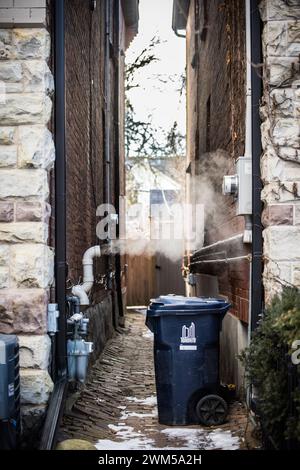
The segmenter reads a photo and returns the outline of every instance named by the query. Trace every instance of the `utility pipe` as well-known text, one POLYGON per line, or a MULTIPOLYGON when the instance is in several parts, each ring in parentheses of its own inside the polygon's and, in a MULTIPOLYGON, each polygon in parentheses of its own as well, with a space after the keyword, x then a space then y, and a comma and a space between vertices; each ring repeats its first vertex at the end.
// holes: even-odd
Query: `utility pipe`
MULTIPOLYGON (((246 29, 246 110, 245 133, 245 152, 244 157, 252 160, 252 55, 251 38, 252 40, 251 31, 251 0, 245 0, 246 29)), ((244 215, 245 222, 245 226, 243 239, 244 243, 252 243, 252 232, 253 224, 252 215, 244 215)))
POLYGON ((66 277, 67 273, 66 254, 66 176, 65 153, 65 4, 64 0, 56 0, 53 4, 54 8, 54 21, 55 41, 54 45, 55 65, 55 140, 56 151, 55 172, 55 269, 56 301, 59 307, 58 325, 59 329, 56 339, 53 343, 56 345, 56 359, 55 364, 56 372, 55 377, 52 377, 54 381, 54 388, 52 392, 41 436, 39 449, 44 450, 50 450, 55 447, 56 433, 61 419, 64 401, 67 389, 67 363, 66 359, 67 355, 66 346, 66 277))
POLYGON ((210 245, 205 246, 202 248, 194 252, 194 256, 196 256, 202 252, 205 252, 214 248, 216 248, 222 245, 228 244, 232 242, 233 243, 237 242, 237 243, 241 241, 243 237, 243 234, 239 234, 228 238, 227 239, 218 241, 210 245))
POLYGON ((99 245, 97 245, 88 249, 84 254, 82 261, 83 269, 83 283, 79 285, 74 286, 72 289, 72 295, 79 297, 81 306, 88 306, 90 303, 88 296, 88 294, 92 288, 94 283, 93 264, 94 258, 101 257, 101 250, 99 245))
POLYGON ((222 258, 209 260, 195 261, 190 263, 190 265, 206 264, 210 264, 227 263, 233 262, 241 260, 246 260, 251 261, 251 255, 245 255, 241 256, 225 258, 222 258))
MULTIPOLYGON (((262 95, 262 79, 260 75, 253 66, 251 71, 252 77, 252 191, 253 229, 252 252, 251 294, 250 302, 251 304, 251 332, 256 329, 260 316, 263 310, 263 295, 262 274, 263 264, 262 257, 263 245, 261 216, 262 212, 262 204, 261 197, 262 185, 260 164, 262 151, 261 134, 260 103, 262 95)), ((259 9, 258 0, 251 0, 251 10, 250 14, 251 20, 251 55, 253 64, 262 64, 262 24, 259 9)))
POLYGON ((66 375, 66 279, 67 275, 66 254, 66 169, 65 146, 65 8, 64 1, 56 0, 55 5, 55 146, 56 150, 55 171, 55 274, 56 300, 60 313, 58 319, 57 349, 56 354, 57 375, 62 376, 66 375))
POLYGON ((104 154, 105 162, 105 180, 106 184, 105 187, 105 203, 110 205, 111 199, 111 193, 110 189, 111 183, 111 148, 110 143, 111 135, 111 91, 110 68, 110 37, 111 15, 111 0, 106 0, 105 7, 105 132, 105 156, 104 154))

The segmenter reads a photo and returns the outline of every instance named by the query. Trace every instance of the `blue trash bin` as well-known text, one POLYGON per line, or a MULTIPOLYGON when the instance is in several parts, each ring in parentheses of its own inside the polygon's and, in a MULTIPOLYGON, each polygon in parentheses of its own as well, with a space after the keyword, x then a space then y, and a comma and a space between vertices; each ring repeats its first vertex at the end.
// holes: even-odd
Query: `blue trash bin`
POLYGON ((159 423, 170 425, 184 425, 200 423, 207 425, 217 425, 223 423, 227 414, 227 404, 220 394, 219 371, 219 335, 223 319, 231 304, 221 299, 190 297, 168 295, 152 300, 147 311, 146 325, 154 334, 154 356, 157 396, 159 423))

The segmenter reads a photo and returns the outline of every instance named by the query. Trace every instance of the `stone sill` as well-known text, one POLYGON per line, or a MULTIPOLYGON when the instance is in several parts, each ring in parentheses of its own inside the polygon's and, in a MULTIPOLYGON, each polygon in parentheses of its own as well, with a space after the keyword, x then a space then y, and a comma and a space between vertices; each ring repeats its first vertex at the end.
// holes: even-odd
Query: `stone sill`
POLYGON ((6 22, 4 23, 0 22, 0 29, 6 29, 25 28, 42 28, 46 27, 46 17, 45 20, 41 22, 37 23, 38 22, 31 22, 33 23, 27 22, 22 23, 18 22, 14 23, 15 22, 6 22))

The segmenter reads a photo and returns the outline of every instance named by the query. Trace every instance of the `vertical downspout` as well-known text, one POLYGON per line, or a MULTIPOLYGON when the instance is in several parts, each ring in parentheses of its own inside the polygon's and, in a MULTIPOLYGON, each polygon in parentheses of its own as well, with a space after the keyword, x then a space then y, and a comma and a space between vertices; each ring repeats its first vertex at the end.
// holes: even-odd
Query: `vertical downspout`
MULTIPOLYGON (((118 0, 115 5, 116 10, 115 15, 115 19, 117 26, 116 31, 115 64, 115 114, 114 118, 115 126, 115 144, 116 148, 115 153, 115 187, 116 191, 115 204, 116 212, 119 216, 119 222, 116 228, 116 235, 118 239, 120 235, 120 218, 122 215, 120 211, 120 134, 120 98, 121 100, 120 91, 120 15, 120 3, 118 0)), ((122 291, 121 256, 118 252, 115 256, 116 270, 116 284, 119 319, 123 316, 123 300, 122 291)), ((117 328, 119 325, 119 320, 118 322, 117 328)))
POLYGON ((111 154, 110 156, 111 149, 110 145, 111 115, 111 95, 110 72, 110 33, 111 13, 110 0, 106 0, 105 7, 105 112, 105 179, 106 184, 105 189, 105 203, 110 205, 111 201, 111 193, 110 189, 111 183, 111 154))
POLYGON ((55 173, 55 271, 56 301, 59 307, 58 330, 56 341, 56 363, 56 370, 54 388, 51 395, 41 436, 39 450, 52 450, 56 443, 56 434, 61 418, 64 400, 67 388, 66 336, 66 276, 67 272, 66 263, 66 180, 65 157, 65 4, 64 0, 55 0, 54 5, 54 29, 55 39, 54 43, 55 57, 55 137, 56 152, 55 173))
POLYGON ((64 0, 56 0, 55 3, 55 138, 56 152, 55 175, 55 269, 56 301, 58 303, 60 315, 58 321, 57 348, 57 376, 66 376, 66 278, 67 274, 66 261, 66 174, 65 151, 65 9, 64 0))
MULTIPOLYGON (((262 226, 261 218, 262 212, 262 205, 261 196, 262 186, 260 165, 262 152, 261 133, 260 104, 263 90, 262 85, 261 71, 252 66, 252 156, 252 179, 253 223, 252 258, 251 289, 251 296, 250 300, 251 306, 251 315, 250 324, 252 333, 256 328, 263 309, 263 295, 262 274, 263 266, 262 257, 263 249, 262 226)), ((262 26, 258 4, 259 0, 251 0, 251 38, 252 64, 261 64, 263 60, 262 55, 262 26)))
MULTIPOLYGON (((246 31, 246 113, 245 146, 245 150, 244 157, 252 161, 252 55, 251 36, 252 38, 251 29, 251 0, 245 0, 246 31)), ((252 243, 252 215, 246 214, 248 215, 244 215, 245 222, 244 237, 244 243, 252 243)))

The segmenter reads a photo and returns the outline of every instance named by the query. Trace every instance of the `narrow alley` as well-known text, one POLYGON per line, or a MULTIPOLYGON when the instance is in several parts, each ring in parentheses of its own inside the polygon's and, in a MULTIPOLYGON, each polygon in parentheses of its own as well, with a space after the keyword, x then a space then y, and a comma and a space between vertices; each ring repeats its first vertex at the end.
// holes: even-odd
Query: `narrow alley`
POLYGON ((220 460, 220 467, 254 464, 271 455, 257 450, 300 450, 300 0, 0 0, 0 450, 74 451, 69 458, 62 452, 50 453, 62 468, 73 463, 89 467, 89 462, 115 455, 129 455, 134 465, 142 463, 131 456, 144 454, 170 456, 187 455, 220 460))
POLYGON ((156 404, 154 368, 153 363, 153 342, 152 333, 145 327, 145 311, 128 310, 126 327, 111 340, 100 359, 93 366, 88 380, 80 394, 71 395, 67 402, 65 415, 59 435, 59 441, 68 440, 62 444, 63 448, 72 448, 72 439, 86 440, 94 444, 98 450, 180 449, 185 450, 231 450, 255 448, 259 445, 252 435, 251 428, 244 405, 236 401, 231 404, 227 422, 219 427, 202 428, 198 426, 180 427, 168 427, 158 424, 156 404))

